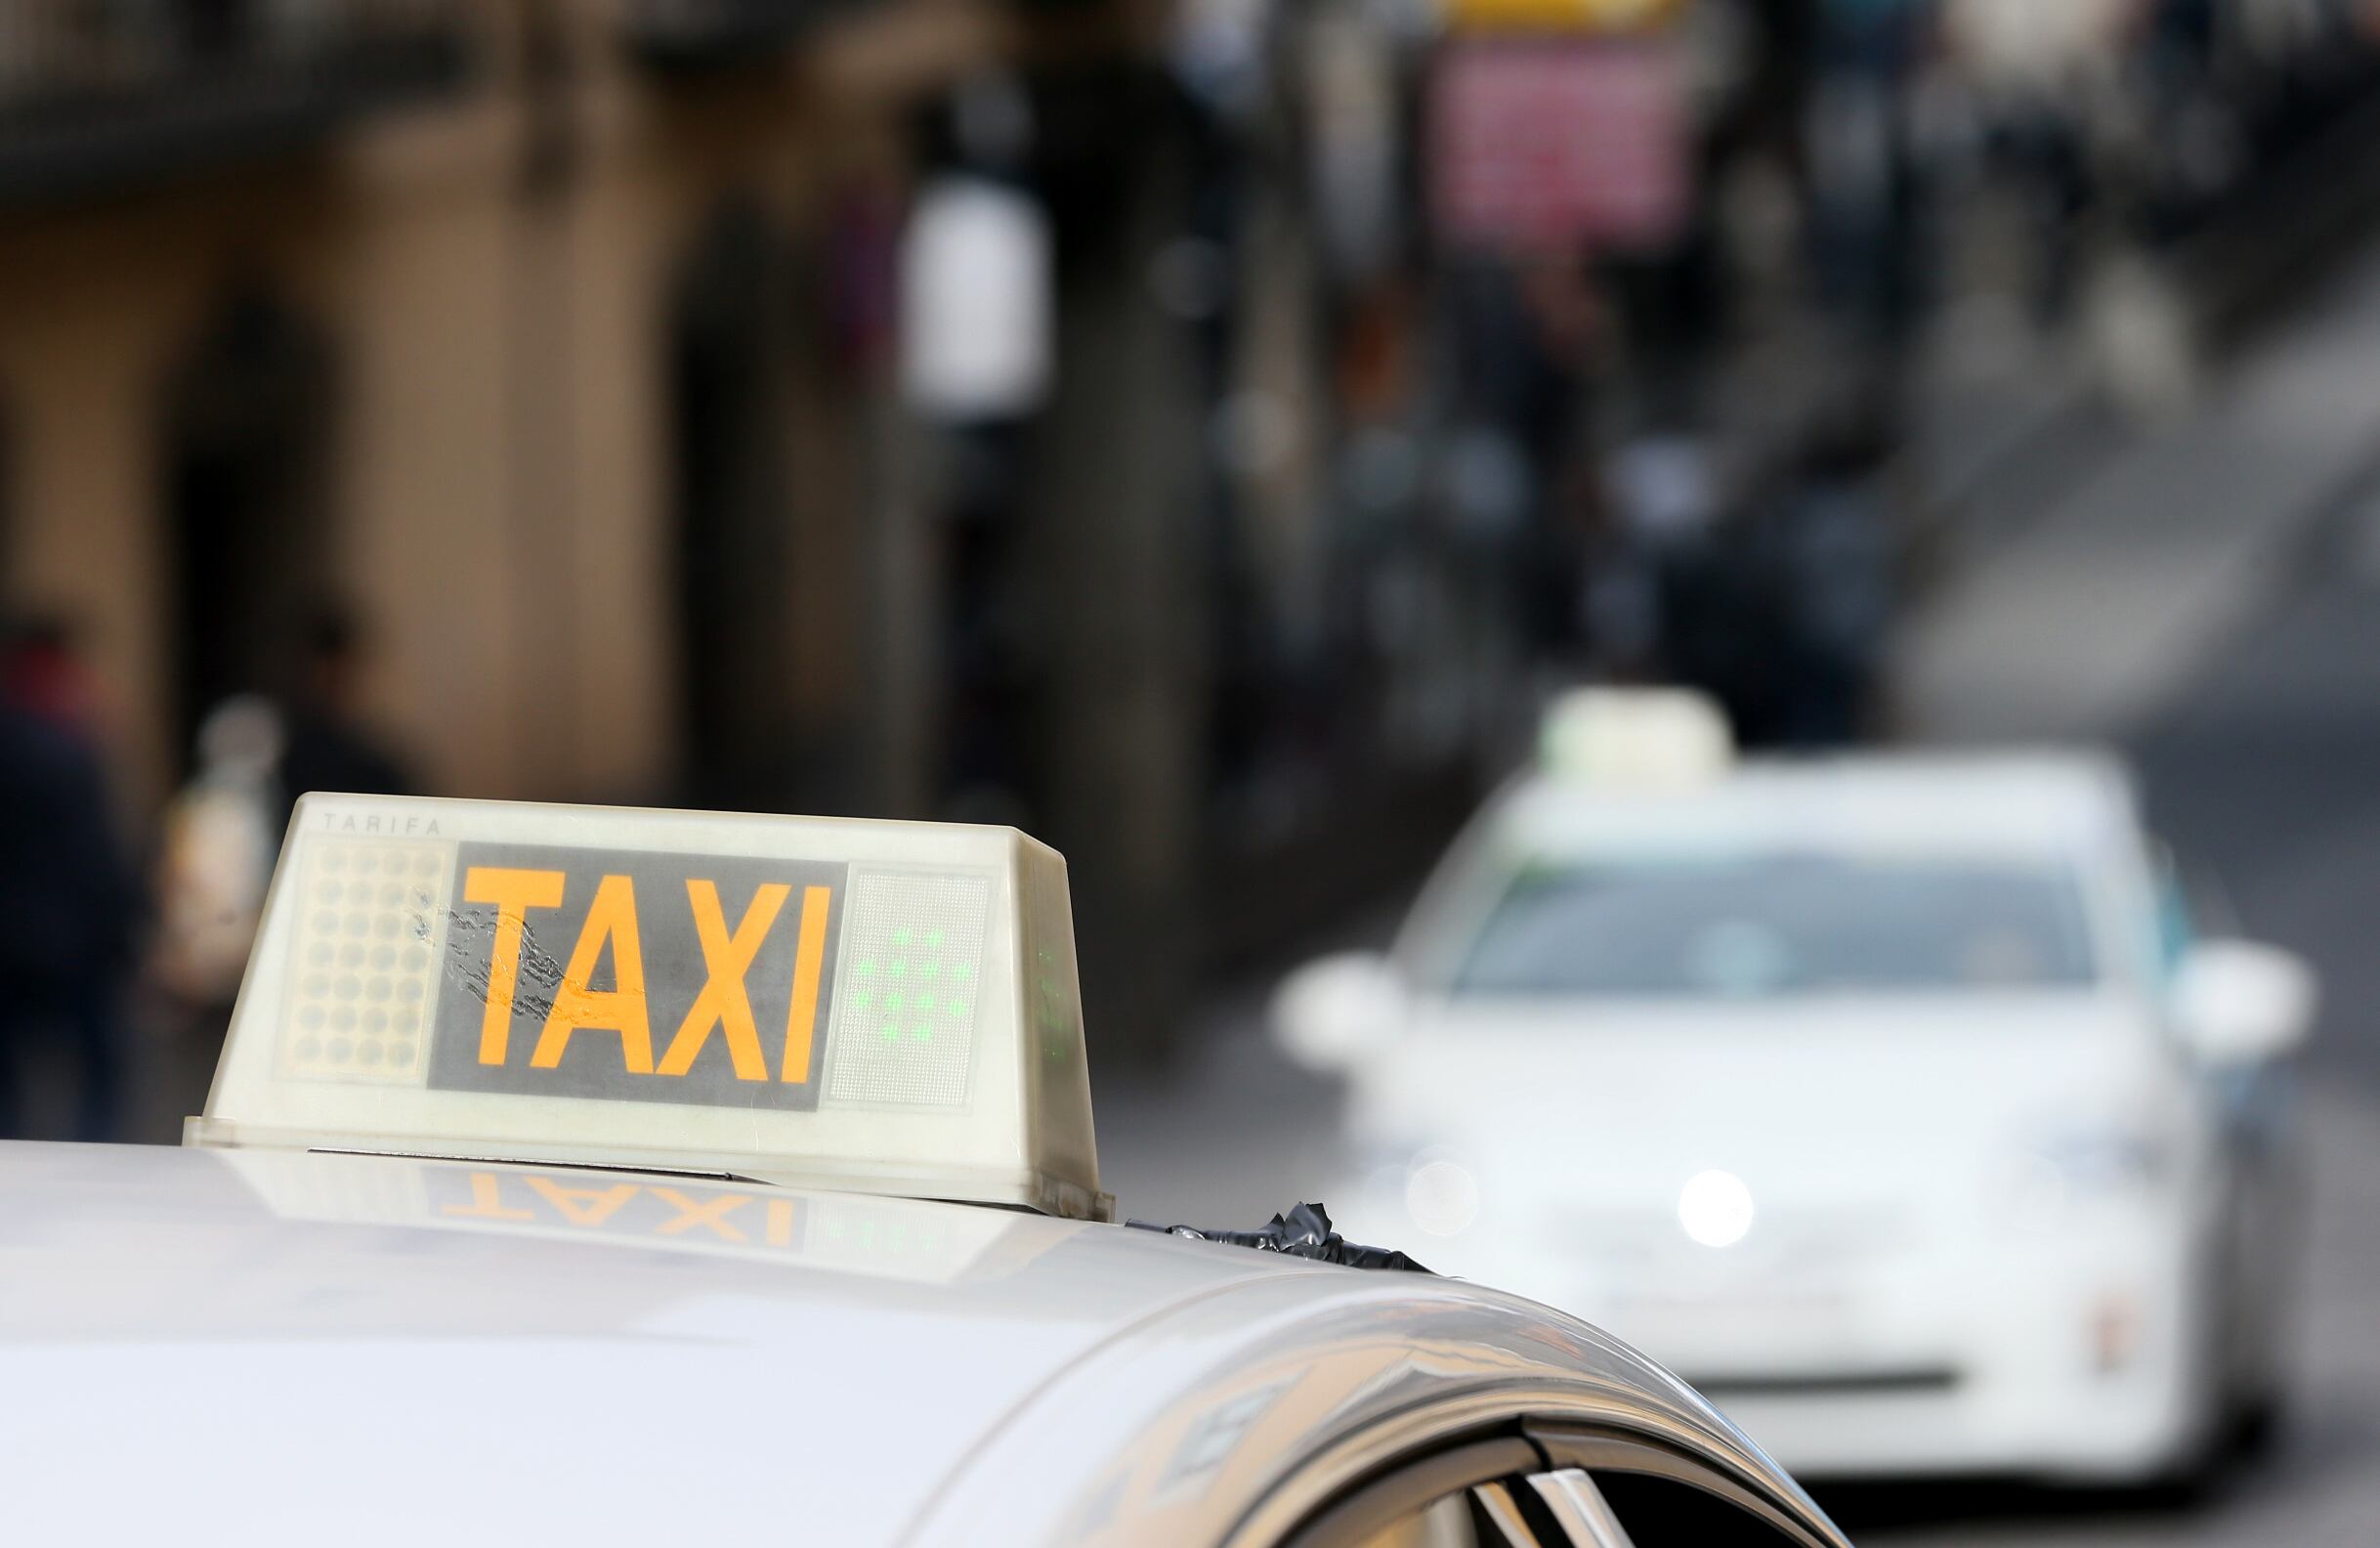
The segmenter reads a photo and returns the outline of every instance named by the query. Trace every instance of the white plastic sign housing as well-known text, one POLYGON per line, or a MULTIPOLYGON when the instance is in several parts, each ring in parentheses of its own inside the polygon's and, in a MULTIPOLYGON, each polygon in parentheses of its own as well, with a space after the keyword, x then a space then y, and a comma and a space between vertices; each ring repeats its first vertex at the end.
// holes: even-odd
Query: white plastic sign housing
POLYGON ((187 1144, 300 1148, 700 1172, 849 1190, 1020 1205, 1066 1217, 1107 1219, 1113 1204, 1099 1189, 1065 867, 1060 855, 1011 828, 317 795, 298 802, 204 1114, 187 1123, 187 1144))

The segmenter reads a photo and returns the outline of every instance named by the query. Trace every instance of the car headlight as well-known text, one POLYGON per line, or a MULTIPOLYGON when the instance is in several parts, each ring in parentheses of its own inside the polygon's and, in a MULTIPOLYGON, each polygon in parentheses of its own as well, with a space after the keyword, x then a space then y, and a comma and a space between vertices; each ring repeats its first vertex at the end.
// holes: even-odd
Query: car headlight
POLYGON ((1677 1205, 1677 1217, 1686 1235, 1702 1246, 1718 1249, 1733 1246, 1749 1233, 1757 1214, 1754 1199, 1747 1185, 1732 1173, 1709 1169, 1689 1179, 1680 1191, 1677 1205))
POLYGON ((2054 1227, 2092 1206, 2142 1200, 2158 1193, 2172 1178, 2174 1158, 2170 1147, 2151 1135, 2121 1127, 2052 1130, 2037 1137, 2020 1151, 2006 1189, 2011 1219, 2021 1227, 2054 1227))

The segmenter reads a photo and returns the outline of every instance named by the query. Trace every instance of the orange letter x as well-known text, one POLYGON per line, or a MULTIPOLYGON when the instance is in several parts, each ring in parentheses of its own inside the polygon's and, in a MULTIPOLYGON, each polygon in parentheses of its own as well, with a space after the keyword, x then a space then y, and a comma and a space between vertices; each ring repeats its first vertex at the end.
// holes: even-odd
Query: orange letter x
POLYGON ((677 1235, 697 1226, 705 1226, 729 1242, 745 1243, 748 1239, 742 1231, 727 1224, 721 1217, 749 1201, 746 1195, 722 1193, 700 1205, 675 1188, 655 1186, 648 1189, 655 1197, 675 1207, 681 1213, 658 1228, 660 1235, 677 1235))
POLYGON ((769 1075, 744 978, 790 890, 784 882, 759 885, 741 924, 730 937, 715 882, 707 880, 688 880, 686 885, 708 978, 682 1022, 657 1070, 661 1076, 687 1075, 714 1026, 722 1027, 738 1080, 766 1081, 769 1075))

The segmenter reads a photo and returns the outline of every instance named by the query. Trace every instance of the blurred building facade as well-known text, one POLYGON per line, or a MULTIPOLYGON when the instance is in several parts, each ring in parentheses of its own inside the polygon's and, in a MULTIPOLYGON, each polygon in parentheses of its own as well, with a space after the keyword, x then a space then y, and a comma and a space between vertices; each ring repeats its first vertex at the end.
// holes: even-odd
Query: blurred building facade
POLYGON ((1147 1048, 1176 1012, 1197 944, 1211 770, 1202 404, 1218 379, 1196 318, 1162 281, 1203 185, 1196 120, 1165 63, 1168 23, 1145 7, 914 0, 839 5, 765 0, 168 0, 142 4, 27 0, 0 17, 0 593, 12 609, 70 621, 106 702, 101 718, 128 809, 145 821, 190 769, 194 728, 228 695, 302 692, 303 639, 329 608, 362 623, 364 711, 441 793, 1018 819, 1071 851, 1087 933, 1114 939, 1110 1047, 1147 1048), (904 220, 939 142, 925 122, 958 83, 1020 78, 1039 132, 1016 169, 1048 226, 1047 393, 1005 424, 935 424, 904 403, 897 333, 904 220), (983 566, 953 469, 967 443, 1005 445, 1011 484, 983 566), (1021 695, 973 693, 968 610, 1029 614, 1002 672, 1030 679, 1021 695), (998 719, 997 799, 973 798, 967 719, 998 719))
POLYGON ((0 424, 5 424, 5 577, 13 599, 78 619, 112 693, 132 791, 153 797, 178 774, 196 717, 229 692, 269 688, 306 613, 335 601, 370 622, 375 710, 446 788, 494 796, 624 796, 748 781, 815 744, 856 749, 858 776, 898 797, 916 789, 904 684, 877 633, 915 604, 893 573, 901 504, 881 453, 888 249, 908 101, 999 43, 989 16, 888 6, 837 16, 775 6, 484 5, 364 0, 350 4, 15 7, 0 190, 0 424))

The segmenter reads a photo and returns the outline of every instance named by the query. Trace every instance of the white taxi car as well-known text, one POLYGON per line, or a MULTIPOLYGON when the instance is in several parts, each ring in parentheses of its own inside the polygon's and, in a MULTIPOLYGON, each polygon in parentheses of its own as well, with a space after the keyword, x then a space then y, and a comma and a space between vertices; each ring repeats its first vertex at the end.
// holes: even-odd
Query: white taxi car
POLYGON ((0 1468, 11 1542, 535 1543, 1578 1545, 1764 1543, 1848 1548, 1798 1487, 1708 1404, 1626 1347, 1568 1315, 1423 1272, 1377 1272, 1119 1226, 1098 1186, 1063 862, 1007 830, 309 796, 296 813, 213 1091, 181 1148, 0 1143, 0 1468))
POLYGON ((1389 956, 1339 955, 1300 969, 1276 996, 1275 1029, 1293 1055, 1347 1077, 1347 1187, 1327 1192, 1347 1231, 1405 1239, 1431 1267, 1539 1298, 1611 1327, 1683 1374, 1805 1477, 2005 1472, 2097 1481, 2186 1482, 2267 1424, 2281 1396, 2300 1179, 2287 1063, 2313 1013, 2308 970, 2266 947, 2194 937, 2119 764, 2099 755, 1886 756, 1734 762, 1717 712, 1688 695, 1599 690, 1565 699, 1549 718, 1542 765, 1491 802, 1426 886, 1389 956))

